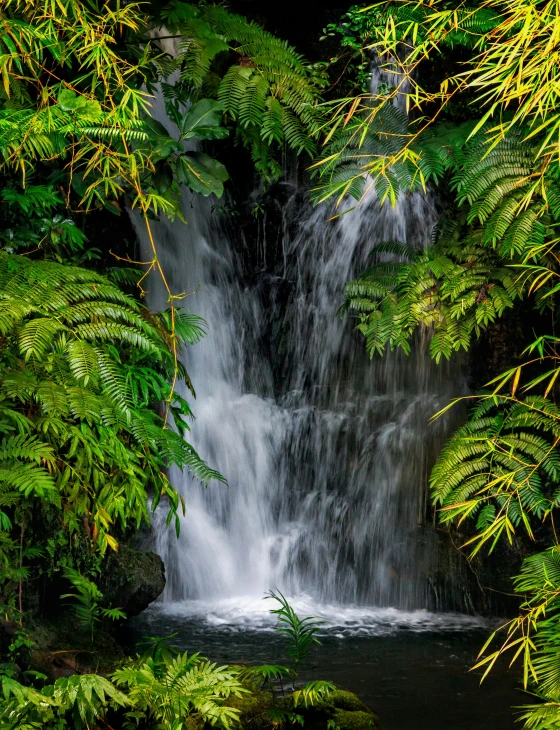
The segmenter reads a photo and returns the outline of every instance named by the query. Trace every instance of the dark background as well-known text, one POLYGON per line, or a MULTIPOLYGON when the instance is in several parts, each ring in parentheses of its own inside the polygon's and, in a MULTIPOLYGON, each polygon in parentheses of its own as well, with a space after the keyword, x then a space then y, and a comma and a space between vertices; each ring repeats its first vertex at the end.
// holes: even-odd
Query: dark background
POLYGON ((349 7, 355 3, 338 0, 272 0, 233 0, 228 4, 230 9, 260 23, 269 31, 288 41, 313 61, 323 59, 325 55, 325 44, 319 41, 323 29, 328 23, 337 21, 349 7))

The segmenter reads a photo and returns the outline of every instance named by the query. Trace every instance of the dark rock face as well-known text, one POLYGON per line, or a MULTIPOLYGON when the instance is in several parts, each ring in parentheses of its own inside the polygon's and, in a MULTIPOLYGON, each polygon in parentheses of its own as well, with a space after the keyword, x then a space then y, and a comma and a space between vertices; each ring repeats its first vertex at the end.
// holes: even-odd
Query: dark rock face
POLYGON ((137 615, 161 595, 166 585, 164 564, 159 555, 152 552, 142 552, 126 546, 121 546, 118 552, 111 556, 107 564, 100 587, 104 595, 106 603, 116 608, 120 608, 130 617, 137 615))
POLYGON ((18 626, 14 623, 3 619, 0 623, 0 661, 8 661, 9 655, 9 648, 16 636, 18 626))

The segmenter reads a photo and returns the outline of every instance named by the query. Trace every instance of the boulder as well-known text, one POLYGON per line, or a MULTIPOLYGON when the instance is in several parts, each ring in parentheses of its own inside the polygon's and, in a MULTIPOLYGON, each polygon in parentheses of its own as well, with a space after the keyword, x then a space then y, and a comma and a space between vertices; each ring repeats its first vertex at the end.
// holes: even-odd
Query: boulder
MULTIPOLYGON (((379 717, 352 692, 337 690, 330 693, 326 699, 307 707, 300 705, 294 708, 291 694, 278 700, 278 708, 295 712, 303 718, 305 730, 327 730, 380 730, 379 717)), ((250 730, 272 730, 276 726, 270 713, 275 711, 272 694, 252 683, 244 682, 244 687, 250 691, 239 698, 230 696, 225 704, 240 711, 240 728, 250 730)))
POLYGON ((322 701, 313 706, 306 708, 298 707, 296 711, 304 717, 304 727, 313 730, 324 730, 327 726, 335 730, 380 730, 379 719, 376 713, 359 699, 354 693, 342 690, 337 690, 332 692, 322 701))
POLYGON ((336 710, 332 717, 333 725, 331 726, 343 730, 379 730, 379 720, 376 714, 371 711, 366 712, 362 711, 356 711, 336 710))
POLYGON ((245 728, 266 728, 272 725, 268 717, 268 711, 273 707, 273 698, 271 693, 259 687, 256 683, 248 681, 241 682, 247 691, 239 697, 231 694, 224 704, 240 711, 240 727, 245 728))
POLYGON ((100 585, 106 604, 123 610, 129 617, 137 615, 145 609, 160 596, 165 587, 165 568, 160 556, 155 553, 136 550, 127 546, 121 546, 118 552, 112 554, 107 562, 100 585))

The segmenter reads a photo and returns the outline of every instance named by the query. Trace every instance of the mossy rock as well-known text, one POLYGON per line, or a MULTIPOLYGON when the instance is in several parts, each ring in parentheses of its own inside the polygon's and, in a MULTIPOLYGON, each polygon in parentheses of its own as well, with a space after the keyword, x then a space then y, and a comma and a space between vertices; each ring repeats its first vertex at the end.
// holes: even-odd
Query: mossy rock
POLYGON ((327 699, 328 703, 338 709, 353 712, 359 712, 372 713, 372 710, 353 693, 348 691, 341 690, 337 690, 330 693, 327 699))
POLYGON ((375 712, 364 703, 352 692, 341 690, 334 690, 324 700, 312 706, 306 707, 298 707, 295 711, 304 718, 304 729, 309 730, 325 730, 329 721, 337 728, 341 730, 380 730, 379 719, 375 712))
POLYGON ((270 725, 267 715, 268 710, 273 706, 273 699, 271 693, 262 689, 252 682, 244 681, 242 686, 248 691, 239 697, 232 695, 224 702, 224 705, 239 710, 240 713, 239 718, 241 727, 262 727, 270 725))
POLYGON ((332 719, 338 729, 342 730, 379 730, 379 719, 377 715, 370 710, 366 711, 351 711, 336 709, 331 719, 332 719))
POLYGON ((100 586, 107 604, 123 610, 130 617, 138 615, 160 596, 164 589, 166 584, 164 563, 156 553, 136 550, 125 545, 121 545, 118 551, 110 556, 103 574, 100 586))
MULTIPOLYGON (((304 730, 326 730, 329 720, 334 725, 333 730, 379 730, 379 720, 376 714, 352 692, 341 690, 335 690, 329 694, 327 698, 310 707, 300 706, 294 708, 292 695, 287 696, 278 703, 281 708, 293 710, 304 719, 304 730)), ((249 691, 240 697, 230 696, 223 704, 240 710, 239 723, 240 728, 257 728, 264 730, 269 730, 274 726, 268 713, 274 705, 271 693, 261 688, 254 682, 244 681, 242 686, 249 691)), ((199 730, 199 728, 191 728, 188 730, 199 730)))

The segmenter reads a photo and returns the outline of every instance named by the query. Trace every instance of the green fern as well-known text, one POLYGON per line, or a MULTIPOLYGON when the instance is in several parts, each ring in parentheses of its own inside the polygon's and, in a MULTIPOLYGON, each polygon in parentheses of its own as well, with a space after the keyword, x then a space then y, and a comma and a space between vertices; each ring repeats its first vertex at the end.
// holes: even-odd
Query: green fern
POLYGON ((238 140, 249 149, 260 172, 269 177, 276 175, 274 155, 283 142, 299 153, 315 154, 315 144, 312 139, 325 119, 321 106, 321 90, 327 83, 325 75, 309 64, 289 45, 266 31, 257 24, 216 5, 195 6, 175 0, 163 10, 162 19, 168 29, 183 36, 175 59, 166 59, 160 69, 167 75, 178 69, 181 81, 173 89, 169 86, 165 89, 171 116, 177 115, 177 104, 180 99, 213 90, 225 113, 225 118, 235 124, 238 140), (225 52, 230 59, 223 72, 225 52))
POLYGON ((130 661, 113 675, 114 683, 125 691, 134 711, 130 716, 130 728, 133 721, 144 720, 162 727, 177 727, 189 717, 199 718, 211 725, 228 729, 239 719, 239 711, 223 703, 231 696, 240 697, 247 692, 237 678, 235 670, 209 662, 198 654, 180 654, 175 656, 169 653, 157 652, 155 656, 151 653, 130 661))
POLYGON ((108 607, 101 607, 98 602, 103 599, 103 595, 94 583, 75 570, 67 567, 63 575, 71 584, 76 593, 64 594, 59 597, 66 599, 70 598, 75 600, 71 604, 79 625, 90 633, 92 644, 94 639, 94 630, 97 624, 104 618, 115 620, 126 618, 126 614, 119 609, 108 607))
POLYGON ((447 442, 432 471, 430 483, 435 504, 440 508, 443 522, 477 517, 477 534, 468 542, 474 545, 474 554, 487 542, 493 548, 502 534, 510 538, 520 528, 533 537, 532 521, 544 521, 558 505, 560 497, 560 457, 555 445, 560 432, 560 411, 555 404, 540 396, 528 396, 522 401, 511 403, 507 396, 486 396, 473 411, 469 420, 447 442))
MULTIPOLYGON (((17 555, 15 536, 23 530, 21 514, 42 504, 45 523, 62 521, 72 540, 87 540, 93 550, 102 555, 108 548, 117 549, 119 535, 130 523, 138 525, 148 520, 147 489, 154 490, 153 509, 166 497, 170 519, 179 530, 178 511, 185 508, 164 473, 173 464, 186 469, 203 482, 224 478, 206 464, 184 438, 192 412, 186 400, 170 389, 175 367, 171 347, 197 342, 204 333, 201 319, 181 310, 153 315, 102 275, 77 267, 0 253, 0 325, 4 339, 0 385, 1 416, 8 434, 0 444, 0 522, 10 540, 0 560, 10 566, 17 555), (157 402, 169 403, 169 415, 178 429, 165 428, 164 419, 153 410, 157 402)), ((14 572, 4 574, 10 586, 14 584, 14 572)))
POLYGON ((98 726, 97 721, 107 714, 109 708, 124 708, 128 706, 128 699, 108 679, 94 674, 85 674, 57 679, 53 685, 46 686, 40 691, 25 686, 5 675, 0 675, 4 699, 0 706, 0 724, 8 730, 33 730, 41 728, 51 728, 72 727, 82 730, 98 726))
POLYGON ((291 671, 292 679, 295 686, 300 667, 309 654, 314 644, 319 644, 317 633, 324 622, 314 617, 299 617, 282 593, 270 591, 266 597, 275 600, 279 606, 270 610, 271 614, 278 617, 278 624, 275 630, 284 637, 288 643, 287 652, 293 663, 291 671))

